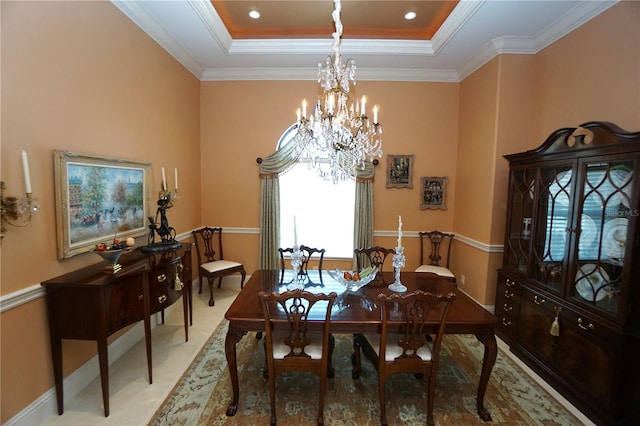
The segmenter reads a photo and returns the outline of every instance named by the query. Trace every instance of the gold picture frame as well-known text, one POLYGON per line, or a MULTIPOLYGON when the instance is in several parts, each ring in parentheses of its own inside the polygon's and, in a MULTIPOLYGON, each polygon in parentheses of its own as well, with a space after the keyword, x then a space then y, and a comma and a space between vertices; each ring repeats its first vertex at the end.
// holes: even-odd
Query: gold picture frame
POLYGON ((448 177, 421 177, 421 209, 447 209, 446 200, 448 177))
POLYGON ((412 180, 414 155, 396 155, 388 154, 387 156, 386 179, 386 188, 413 188, 412 180))
POLYGON ((147 221, 150 210, 150 163, 141 162, 56 150, 54 156, 57 239, 57 249, 58 259, 68 258, 81 253, 92 251, 98 243, 111 242, 115 238, 121 239, 140 236, 148 234, 147 221))

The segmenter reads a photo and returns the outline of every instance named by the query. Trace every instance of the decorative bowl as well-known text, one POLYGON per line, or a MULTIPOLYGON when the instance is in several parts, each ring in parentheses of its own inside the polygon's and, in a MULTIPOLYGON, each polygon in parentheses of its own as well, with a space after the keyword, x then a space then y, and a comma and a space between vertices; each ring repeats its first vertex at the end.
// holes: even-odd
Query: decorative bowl
POLYGON ((120 270, 122 266, 118 262, 122 254, 128 251, 127 249, 111 249, 113 250, 95 251, 93 252, 97 254, 102 257, 107 264, 103 269, 106 272, 114 273, 120 270))
MULTIPOLYGON (((326 272, 335 280, 344 285, 347 290, 352 291, 356 291, 368 284, 374 279, 377 273, 377 267, 371 268, 366 268, 366 276, 358 280, 350 280, 345 278, 345 272, 349 272, 349 274, 356 275, 350 271, 344 271, 337 269, 333 271, 330 270, 326 272)), ((365 270, 361 271, 365 273, 365 270)))

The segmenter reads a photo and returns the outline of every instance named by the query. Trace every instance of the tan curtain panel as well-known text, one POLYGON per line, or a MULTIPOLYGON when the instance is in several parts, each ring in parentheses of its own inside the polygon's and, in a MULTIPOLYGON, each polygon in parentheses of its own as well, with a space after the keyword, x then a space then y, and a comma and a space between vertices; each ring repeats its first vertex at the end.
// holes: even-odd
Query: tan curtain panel
POLYGON ((260 167, 261 189, 261 223, 259 259, 259 269, 279 269, 279 255, 277 250, 279 246, 280 225, 279 208, 280 210, 279 174, 284 172, 294 165, 297 160, 293 155, 295 145, 291 142, 262 160, 260 167))

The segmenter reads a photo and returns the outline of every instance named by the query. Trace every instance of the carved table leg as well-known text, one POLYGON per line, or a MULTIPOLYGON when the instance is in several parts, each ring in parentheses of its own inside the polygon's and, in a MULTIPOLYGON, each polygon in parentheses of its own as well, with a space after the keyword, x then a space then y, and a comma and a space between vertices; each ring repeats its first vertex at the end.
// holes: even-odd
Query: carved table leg
POLYGON ((239 400, 239 386, 236 353, 236 345, 246 333, 233 329, 230 323, 225 342, 225 354, 231 379, 233 394, 233 400, 229 405, 226 412, 226 416, 233 416, 236 414, 239 400))
POLYGON ((491 372, 495 363, 497 356, 497 343, 492 329, 488 335, 476 335, 479 341, 483 343, 485 347, 482 370, 478 387, 477 400, 477 410, 478 414, 483 421, 487 422, 492 420, 489 411, 484 406, 484 398, 491 372))

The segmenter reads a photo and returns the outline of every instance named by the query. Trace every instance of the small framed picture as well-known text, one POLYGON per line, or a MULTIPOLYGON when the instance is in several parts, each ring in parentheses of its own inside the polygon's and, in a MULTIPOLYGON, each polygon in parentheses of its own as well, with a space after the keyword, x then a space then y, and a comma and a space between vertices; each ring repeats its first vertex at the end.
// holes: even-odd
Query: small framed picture
POLYGON ((413 188, 412 180, 413 168, 413 161, 414 155, 393 155, 389 154, 387 157, 387 179, 386 188, 413 188))
POLYGON ((448 177, 422 177, 421 194, 421 209, 446 209, 446 188, 448 180, 448 177))

